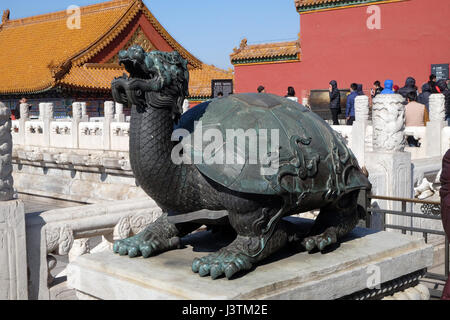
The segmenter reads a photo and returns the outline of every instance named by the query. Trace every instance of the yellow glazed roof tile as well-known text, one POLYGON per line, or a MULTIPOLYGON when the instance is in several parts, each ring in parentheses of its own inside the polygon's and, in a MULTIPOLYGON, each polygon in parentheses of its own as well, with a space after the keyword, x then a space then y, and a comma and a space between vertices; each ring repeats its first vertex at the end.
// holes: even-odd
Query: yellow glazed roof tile
POLYGON ((249 61, 259 59, 271 59, 287 57, 295 57, 300 59, 300 46, 299 41, 282 42, 262 44, 250 45, 247 44, 247 40, 243 39, 241 43, 239 48, 235 48, 233 53, 230 56, 232 62, 234 63, 240 61, 249 61))
POLYGON ((6 21, 0 28, 0 59, 1 63, 0 82, 0 93, 21 93, 44 90, 53 86, 63 64, 70 60, 72 56, 82 51, 97 40, 102 35, 108 32, 119 19, 125 14, 133 3, 128 0, 113 1, 81 8, 81 29, 70 29, 67 25, 67 15, 65 11, 15 20, 6 21))
POLYGON ((68 27, 67 22, 70 15, 65 11, 58 12, 9 21, 9 11, 5 11, 0 28, 0 61, 2 61, 0 69, 0 94, 16 94, 35 93, 53 88, 58 84, 71 85, 83 87, 96 88, 94 84, 89 84, 88 78, 101 86, 97 89, 103 89, 105 84, 112 81, 108 76, 119 71, 110 68, 102 69, 88 68, 82 69, 83 65, 103 49, 119 35, 139 12, 143 13, 157 31, 173 49, 178 51, 189 63, 192 68, 199 68, 203 66, 202 62, 193 56, 171 37, 168 33, 140 0, 115 0, 80 8, 80 29, 72 29, 68 27), (106 74, 100 76, 101 71, 106 74))

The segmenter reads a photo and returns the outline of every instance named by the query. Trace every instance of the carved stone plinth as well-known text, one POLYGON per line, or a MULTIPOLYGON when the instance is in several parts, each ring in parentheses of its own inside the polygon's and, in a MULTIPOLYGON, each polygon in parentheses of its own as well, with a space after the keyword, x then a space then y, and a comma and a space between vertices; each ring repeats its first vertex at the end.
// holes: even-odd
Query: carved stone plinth
MULTIPOLYGON (((432 246, 425 244, 423 240, 395 233, 385 232, 374 233, 366 229, 356 229, 344 240, 339 249, 323 254, 289 253, 289 249, 275 256, 252 272, 230 281, 222 279, 213 281, 209 278, 201 278, 192 272, 190 268, 193 258, 206 255, 214 247, 225 245, 209 232, 196 233, 184 239, 185 249, 170 251, 148 259, 138 258, 132 259, 106 252, 82 256, 69 264, 67 273, 69 286, 77 290, 81 299, 85 297, 110 300, 183 299, 204 300, 253 299, 257 300, 272 299, 301 300, 357 299, 382 298, 417 285, 426 268, 432 264, 433 252, 432 246)), ((290 221, 308 225, 308 219, 291 218, 290 221)), ((423 297, 427 296, 425 291, 423 297)))
POLYGON ((405 124, 405 113, 404 98, 398 94, 378 94, 373 100, 372 118, 373 124, 373 151, 379 151, 400 152, 404 151, 406 141, 404 136, 405 124))
MULTIPOLYGON (((369 172, 376 172, 384 176, 384 186, 378 186, 385 191, 380 194, 391 197, 406 198, 412 198, 413 196, 412 172, 411 163, 411 153, 407 152, 366 152, 366 166, 369 172)), ((387 215, 386 223, 406 226, 410 226, 410 218, 401 216, 387 215)), ((397 210, 402 211, 401 203, 399 202, 388 201, 386 205, 381 207, 391 210, 397 210)), ((406 211, 411 213, 411 204, 407 204, 406 211)), ((370 174, 368 179, 371 179, 370 174)))

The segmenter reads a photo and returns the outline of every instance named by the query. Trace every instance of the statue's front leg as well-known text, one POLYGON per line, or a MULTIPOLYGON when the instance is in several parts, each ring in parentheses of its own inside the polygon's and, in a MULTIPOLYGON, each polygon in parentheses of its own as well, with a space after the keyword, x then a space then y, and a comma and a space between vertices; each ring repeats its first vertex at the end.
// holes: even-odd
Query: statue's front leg
POLYGON ((114 252, 123 256, 127 255, 132 258, 142 255, 145 258, 167 251, 180 248, 180 238, 197 229, 200 225, 192 224, 182 224, 176 225, 169 222, 167 213, 165 213, 153 223, 149 225, 146 229, 137 235, 123 240, 116 241, 113 248, 114 252))
MULTIPOLYGON (((201 258, 197 258, 193 261, 192 268, 193 272, 198 273, 201 277, 211 275, 212 279, 216 279, 224 275, 229 279, 239 272, 251 270, 255 264, 276 252, 286 245, 289 239, 289 232, 285 221, 281 221, 277 224, 271 237, 263 244, 261 240, 264 238, 263 231, 271 217, 270 215, 264 215, 262 211, 266 210, 262 208, 254 212, 248 213, 241 213, 229 212, 230 223, 239 236, 228 246, 214 253, 201 258)), ((272 210, 272 212, 277 212, 277 210, 272 210)))

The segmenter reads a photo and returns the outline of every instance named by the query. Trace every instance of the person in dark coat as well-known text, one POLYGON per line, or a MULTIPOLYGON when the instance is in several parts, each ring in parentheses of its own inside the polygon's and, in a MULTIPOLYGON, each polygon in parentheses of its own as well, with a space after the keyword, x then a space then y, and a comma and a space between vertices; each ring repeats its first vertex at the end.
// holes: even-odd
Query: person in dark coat
MULTIPOLYGON (((441 185, 440 193, 441 203, 441 216, 443 224, 444 229, 448 238, 450 238, 450 148, 444 156, 442 162, 442 171, 440 179, 441 185)), ((443 291, 442 300, 450 300, 450 279, 447 279, 447 282, 445 286, 443 291)))
POLYGON ((364 95, 363 89, 363 85, 361 84, 357 84, 357 94, 360 95, 364 95))
POLYGON ((405 82, 405 86, 401 88, 398 90, 398 94, 400 94, 406 99, 409 92, 417 92, 416 81, 413 77, 408 77, 405 82))
POLYGON ((445 120, 449 122, 450 124, 450 91, 447 85, 447 81, 444 79, 440 79, 436 84, 441 94, 442 93, 445 97, 445 120))
POLYGON ((347 122, 345 123, 348 125, 352 125, 355 120, 355 108, 354 106, 355 102, 355 98, 359 95, 357 91, 358 87, 357 84, 353 83, 351 85, 351 92, 347 97, 346 110, 346 114, 345 112, 347 122))
POLYGON ((339 125, 338 119, 338 115, 341 113, 340 100, 340 93, 338 88, 337 83, 335 80, 331 80, 329 84, 330 84, 329 90, 330 102, 330 108, 332 116, 333 121, 333 125, 339 125))
POLYGON ((423 84, 422 88, 422 92, 418 97, 418 102, 426 106, 427 111, 429 112, 429 97, 432 93, 432 90, 429 83, 430 82, 423 84))
POLYGON ((374 87, 375 88, 371 89, 371 95, 373 99, 376 95, 381 94, 381 93, 384 89, 381 85, 380 81, 378 80, 374 82, 374 87))
POLYGON ((429 84, 431 91, 431 93, 438 93, 438 88, 437 90, 436 82, 437 80, 436 75, 432 74, 431 74, 429 78, 428 84, 429 84))

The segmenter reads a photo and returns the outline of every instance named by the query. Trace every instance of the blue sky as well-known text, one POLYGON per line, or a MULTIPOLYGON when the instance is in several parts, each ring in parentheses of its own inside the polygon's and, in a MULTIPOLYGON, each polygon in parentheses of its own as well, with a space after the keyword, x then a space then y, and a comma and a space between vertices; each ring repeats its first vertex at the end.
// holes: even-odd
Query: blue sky
MULTIPOLYGON (((205 63, 212 64, 222 68, 228 68, 232 66, 229 61, 229 56, 234 47, 238 47, 241 40, 247 38, 249 44, 295 40, 300 30, 299 15, 295 9, 294 0, 143 0, 147 6, 171 35, 190 52, 205 63)), ((11 19, 21 18, 50 12, 64 10, 70 5, 82 6, 102 2, 104 0, 43 0, 39 1, 21 0, 0 0, 0 10, 11 9, 11 19)))

